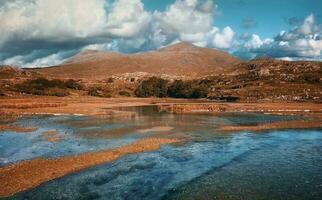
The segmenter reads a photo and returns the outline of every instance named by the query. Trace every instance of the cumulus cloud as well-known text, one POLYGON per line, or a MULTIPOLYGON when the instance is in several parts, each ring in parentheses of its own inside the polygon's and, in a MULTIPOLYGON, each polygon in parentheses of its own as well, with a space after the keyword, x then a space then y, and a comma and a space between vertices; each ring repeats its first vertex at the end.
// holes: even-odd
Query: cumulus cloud
POLYGON ((101 28, 104 24, 106 19, 106 15, 104 7, 106 1, 102 0, 90 0, 86 1, 70 0, 57 0, 53 1, 49 0, 29 0, 25 1, 6 1, 3 6, 0 12, 0 28, 3 34, 0 41, 0 45, 13 39, 26 40, 36 40, 56 41, 58 42, 75 38, 83 38, 93 36, 99 33, 101 28))
POLYGON ((269 38, 263 39, 259 38, 261 37, 255 34, 252 34, 248 41, 244 43, 244 47, 248 49, 257 49, 263 46, 264 45, 268 45, 272 43, 273 41, 273 40, 269 38))
POLYGON ((226 27, 221 31, 220 31, 217 29, 214 30, 213 43, 212 43, 214 47, 217 47, 223 49, 227 49, 231 47, 233 43, 235 33, 234 32, 230 27, 226 27))
POLYGON ((212 21, 213 5, 212 1, 208 0, 204 4, 200 4, 197 0, 177 0, 175 3, 168 7, 168 9, 164 12, 155 12, 154 14, 156 18, 160 24, 160 27, 166 35, 170 35, 179 36, 179 38, 181 34, 195 34, 204 33, 210 31, 212 27, 212 21))
POLYGON ((278 34, 272 39, 262 39, 257 35, 252 35, 243 45, 236 53, 238 55, 242 54, 246 57, 250 58, 258 56, 268 56, 276 58, 284 58, 296 60, 300 59, 305 60, 321 60, 322 58, 321 54, 322 48, 322 36, 321 25, 316 25, 313 14, 307 16, 300 26, 295 26, 292 30, 288 31, 282 31, 278 34))
POLYGON ((112 6, 107 16, 107 20, 106 29, 112 36, 117 37, 131 38, 135 36, 139 36, 142 32, 147 30, 148 27, 151 20, 151 14, 145 11, 143 3, 139 0, 130 0, 132 1, 124 0, 117 0, 112 6))
POLYGON ((204 46, 216 48, 225 49, 229 48, 232 44, 234 36, 234 31, 230 27, 226 27, 221 31, 216 27, 213 26, 213 20, 216 13, 216 6, 214 5, 212 0, 203 1, 191 0, 178 0, 170 6, 163 12, 155 12, 154 15, 157 20, 161 31, 166 37, 167 41, 172 42, 175 40, 177 40, 189 42, 199 46, 204 46))
POLYGON ((213 21, 217 11, 216 6, 212 0, 177 0, 163 11, 148 12, 144 9, 144 5, 141 0, 88 0, 84 1, 74 0, 2 0, 0 7, 0 28, 1 32, 0 45, 0 63, 24 66, 44 66, 58 64, 71 54, 62 52, 77 52, 83 49, 116 50, 127 53, 155 49, 172 43, 176 41, 186 41, 197 45, 223 49, 231 48, 234 38, 234 32, 229 26, 221 30, 213 25, 213 21))

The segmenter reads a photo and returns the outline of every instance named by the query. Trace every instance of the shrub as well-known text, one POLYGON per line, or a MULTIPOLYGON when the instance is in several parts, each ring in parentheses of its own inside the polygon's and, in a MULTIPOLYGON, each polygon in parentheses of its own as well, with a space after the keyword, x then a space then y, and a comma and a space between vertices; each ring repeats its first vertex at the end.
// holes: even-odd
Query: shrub
POLYGON ((301 79, 299 80, 303 80, 305 83, 314 84, 319 83, 320 81, 320 74, 316 73, 308 73, 304 74, 299 77, 301 79))
POLYGON ((149 97, 153 96, 157 97, 161 97, 184 98, 206 98, 209 91, 209 86, 202 81, 187 81, 185 82, 181 80, 176 80, 172 83, 168 84, 166 80, 160 78, 154 77, 151 78, 147 80, 145 80, 140 84, 135 92, 135 95, 139 97, 149 97))
POLYGON ((169 86, 168 91, 168 95, 169 97, 178 98, 187 98, 187 92, 188 88, 187 87, 182 80, 176 80, 169 86))
POLYGON ((129 97, 132 95, 127 91, 121 91, 120 90, 119 95, 129 97))
POLYGON ((62 81, 57 79, 51 80, 50 80, 43 78, 40 78, 32 80, 28 80, 20 84, 15 85, 16 92, 17 91, 23 93, 35 95, 42 95, 61 96, 65 96, 69 95, 69 91, 64 91, 62 90, 66 89, 65 82, 62 81), (58 91, 59 88, 59 93, 58 91))
POLYGON ((93 88, 89 88, 88 93, 88 95, 93 96, 100 97, 111 98, 112 96, 110 91, 108 90, 106 90, 100 87, 91 87, 93 88))
POLYGON ((170 85, 168 89, 168 95, 169 97, 178 98, 203 98, 207 97, 209 90, 206 84, 200 83, 197 81, 192 81, 184 82, 181 80, 177 80, 170 84, 170 85))
POLYGON ((62 97, 70 95, 68 94, 70 93, 66 90, 61 88, 55 87, 54 88, 50 88, 50 89, 44 92, 45 95, 52 96, 62 97))
POLYGON ((240 99, 239 97, 231 96, 209 96, 208 99, 213 100, 219 101, 234 102, 239 101, 240 99))
POLYGON ((161 78, 156 77, 152 77, 147 80, 142 81, 138 87, 135 92, 135 95, 139 97, 152 97, 150 96, 159 97, 166 97, 168 88, 167 87, 167 81, 161 78))
POLYGON ((72 79, 70 79, 65 82, 65 86, 70 89, 81 90, 83 89, 83 85, 79 84, 79 83, 72 79))

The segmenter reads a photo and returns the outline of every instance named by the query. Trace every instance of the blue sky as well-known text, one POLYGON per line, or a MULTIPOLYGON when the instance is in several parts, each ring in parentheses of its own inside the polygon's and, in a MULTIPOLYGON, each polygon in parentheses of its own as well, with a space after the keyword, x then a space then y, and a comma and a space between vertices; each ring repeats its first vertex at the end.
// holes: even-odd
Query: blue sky
MULTIPOLYGON (((320 25, 322 22, 322 0, 216 0, 215 3, 218 7, 219 14, 214 17, 214 25, 222 28, 229 26, 233 28, 233 30, 240 34, 247 32, 255 33, 263 37, 273 37, 282 30, 287 30, 291 28, 289 20, 295 19, 301 21, 310 14, 314 14, 316 20, 320 25), (241 27, 241 26, 243 18, 251 18, 255 20, 257 26, 247 29, 241 27)), ((167 6, 172 4, 175 0, 143 0, 146 9, 151 11, 158 10, 164 11, 167 6)))
POLYGON ((245 60, 263 56, 286 60, 322 60, 322 0, 88 0, 84 1, 72 0, 0 0, 0 64, 28 67, 40 67, 60 64, 70 57, 84 50, 100 50, 117 51, 123 53, 133 53, 157 49, 178 42, 188 42, 201 47, 212 48, 228 52, 245 60))

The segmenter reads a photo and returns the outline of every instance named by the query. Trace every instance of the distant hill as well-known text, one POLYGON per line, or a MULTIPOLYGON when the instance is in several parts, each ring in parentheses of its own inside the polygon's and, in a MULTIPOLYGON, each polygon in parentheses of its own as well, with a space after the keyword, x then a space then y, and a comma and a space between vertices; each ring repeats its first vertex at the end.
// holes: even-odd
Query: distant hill
POLYGON ((0 65, 0 79, 9 79, 18 78, 31 77, 32 75, 33 74, 25 70, 18 68, 19 67, 14 67, 6 65, 0 65))
POLYGON ((102 79, 112 75, 128 73, 143 72, 159 75, 166 74, 168 75, 179 76, 200 77, 211 74, 216 74, 229 72, 234 70, 234 66, 242 61, 227 53, 214 49, 197 47, 188 43, 179 43, 154 51, 132 54, 122 54, 114 52, 95 51, 87 50, 80 53, 72 57, 62 65, 51 67, 33 70, 47 77, 62 78, 89 79, 102 79))
MULTIPOLYGON (((242 61, 226 53, 217 50, 197 47, 186 43, 180 43, 154 51, 127 55, 114 52, 90 51, 84 51, 72 57, 60 66, 35 69, 24 69, 8 66, 0 66, 0 96, 13 96, 21 94, 44 95, 64 96, 69 95, 87 95, 104 97, 135 96, 137 88, 143 88, 140 94, 151 88, 152 83, 158 87, 162 83, 166 83, 166 87, 174 89, 184 88, 183 92, 192 95, 207 93, 207 97, 214 100, 237 99, 241 101, 299 101, 322 102, 322 62, 312 61, 283 61, 270 58, 259 58, 249 61, 242 61), (147 87, 139 86, 153 76, 159 76, 148 83, 147 87), (185 83, 173 81, 182 79, 185 83), (177 87, 170 87, 176 82, 177 87), (63 80, 52 80, 54 79, 65 79, 63 80), (160 78, 167 81, 160 81, 160 78)), ((182 96, 182 90, 175 91, 182 96)))

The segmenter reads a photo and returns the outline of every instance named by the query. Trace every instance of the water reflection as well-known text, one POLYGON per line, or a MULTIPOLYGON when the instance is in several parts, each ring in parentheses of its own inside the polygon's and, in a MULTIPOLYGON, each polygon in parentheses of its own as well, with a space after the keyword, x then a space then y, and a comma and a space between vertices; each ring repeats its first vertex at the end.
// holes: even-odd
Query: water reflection
POLYGON ((217 127, 224 124, 253 124, 285 120, 299 119, 293 116, 275 116, 250 113, 246 114, 234 113, 218 115, 178 115, 166 113, 160 113, 154 105, 149 107, 121 108, 117 111, 129 113, 126 115, 88 117, 37 117, 25 118, 15 122, 20 125, 37 126, 38 130, 30 134, 16 134, 8 132, 1 132, 0 149, 3 166, 10 162, 39 157, 56 157, 77 154, 84 152, 113 148, 124 145, 145 137, 167 137, 184 138, 186 142, 179 145, 166 145, 157 151, 126 156, 114 162, 105 164, 52 181, 30 191, 15 196, 8 199, 317 199, 321 196, 322 186, 322 132, 318 129, 276 131, 269 131, 264 134, 255 134, 247 132, 233 133, 229 134, 218 131, 217 127), (41 133, 53 128, 65 136, 59 141, 53 144, 41 139, 41 133))

